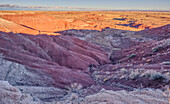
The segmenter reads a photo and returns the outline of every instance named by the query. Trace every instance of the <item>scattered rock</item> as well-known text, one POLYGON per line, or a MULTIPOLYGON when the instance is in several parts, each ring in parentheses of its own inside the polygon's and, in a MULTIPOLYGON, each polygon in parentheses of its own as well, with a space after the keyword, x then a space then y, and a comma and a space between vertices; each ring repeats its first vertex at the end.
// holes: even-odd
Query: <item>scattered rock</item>
POLYGON ((99 93, 85 97, 85 99, 83 99, 83 101, 79 104, 92 104, 96 103, 103 104, 126 104, 124 103, 131 104, 135 104, 145 102, 147 104, 152 104, 150 103, 159 104, 168 104, 168 100, 164 97, 163 92, 159 90, 146 89, 146 90, 133 91, 129 92, 125 91, 117 91, 105 90, 101 90, 99 93))
POLYGON ((16 88, 12 86, 6 81, 0 81, 0 103, 3 104, 41 104, 39 103, 34 101, 32 97, 31 96, 27 94, 23 94, 16 88))

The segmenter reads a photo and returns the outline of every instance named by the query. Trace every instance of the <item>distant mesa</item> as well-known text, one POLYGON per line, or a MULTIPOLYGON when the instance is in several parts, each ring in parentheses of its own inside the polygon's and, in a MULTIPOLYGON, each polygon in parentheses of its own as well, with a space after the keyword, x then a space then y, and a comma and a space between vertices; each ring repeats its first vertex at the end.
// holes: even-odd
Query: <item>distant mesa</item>
POLYGON ((135 28, 140 29, 151 29, 152 27, 153 26, 148 26, 141 24, 137 24, 139 23, 131 22, 133 23, 125 24, 118 24, 116 25, 122 26, 135 28))
POLYGON ((126 18, 113 18, 113 20, 117 20, 124 21, 128 19, 126 18))
POLYGON ((21 10, 25 9, 23 10, 31 10, 29 9, 34 10, 102 10, 104 9, 96 8, 86 8, 72 7, 55 7, 41 6, 24 6, 20 5, 8 4, 0 4, 0 8, 7 8, 13 10, 17 9, 21 10))
POLYGON ((2 28, 0 30, 5 32, 9 32, 12 31, 18 33, 22 33, 33 34, 35 35, 40 33, 43 34, 51 34, 58 35, 53 32, 60 31, 71 29, 89 29, 100 30, 101 28, 102 27, 97 27, 96 29, 96 23, 92 22, 86 22, 78 19, 68 20, 70 19, 63 20, 65 19, 58 19, 52 16, 40 14, 19 14, 17 15, 1 15, 0 22, 1 20, 3 24, 0 24, 0 25, 2 28))

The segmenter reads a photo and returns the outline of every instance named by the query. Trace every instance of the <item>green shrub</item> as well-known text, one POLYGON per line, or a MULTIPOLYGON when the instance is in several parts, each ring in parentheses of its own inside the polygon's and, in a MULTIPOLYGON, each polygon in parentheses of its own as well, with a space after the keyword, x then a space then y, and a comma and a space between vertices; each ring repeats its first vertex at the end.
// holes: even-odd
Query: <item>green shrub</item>
POLYGON ((136 57, 136 54, 132 53, 134 54, 129 55, 128 58, 132 58, 136 57))

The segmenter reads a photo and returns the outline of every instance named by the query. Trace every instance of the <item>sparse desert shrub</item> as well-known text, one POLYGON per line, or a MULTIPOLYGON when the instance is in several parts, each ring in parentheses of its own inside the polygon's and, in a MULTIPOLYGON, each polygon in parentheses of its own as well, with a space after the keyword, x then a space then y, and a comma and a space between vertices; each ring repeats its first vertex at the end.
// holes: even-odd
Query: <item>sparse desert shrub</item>
POLYGON ((129 72, 127 69, 123 68, 119 70, 121 71, 120 72, 123 74, 125 74, 129 72))
POLYGON ((130 79, 135 79, 139 77, 140 73, 137 71, 132 71, 129 76, 130 79))
POLYGON ((0 63, 1 65, 4 57, 2 53, 0 53, 0 63))
POLYGON ((167 80, 170 80, 170 72, 166 72, 168 73, 165 73, 165 76, 167 80))
POLYGON ((124 79, 122 78, 129 79, 135 79, 139 77, 140 77, 141 71, 140 69, 127 69, 124 68, 120 69, 120 75, 121 73, 120 79, 124 79))
POLYGON ((150 77, 151 81, 152 80, 165 79, 165 77, 159 73, 154 73, 156 74, 152 74, 150 77))
POLYGON ((136 57, 136 54, 132 53, 132 54, 128 56, 128 58, 132 58, 136 57))
POLYGON ((69 91, 74 92, 76 92, 82 89, 83 86, 81 84, 77 83, 73 83, 69 86, 71 87, 68 87, 69 91))
POLYGON ((146 70, 146 71, 142 69, 127 69, 123 68, 121 69, 120 70, 120 75, 121 73, 120 79, 124 78, 127 79, 134 79, 132 80, 142 77, 146 77, 150 79, 151 80, 158 80, 161 79, 159 80, 167 79, 165 80, 170 80, 170 72, 167 72, 163 74, 160 72, 158 72, 154 70, 146 70))
POLYGON ((147 77, 151 80, 165 79, 167 78, 162 74, 159 72, 152 70, 148 70, 144 72, 141 76, 142 77, 147 77))
POLYGON ((154 48, 153 47, 152 52, 157 52, 163 50, 163 47, 161 46, 159 46, 154 48))
POLYGON ((70 96, 70 100, 73 100, 71 101, 78 99, 78 94, 74 93, 73 92, 70 96))
POLYGON ((162 62, 163 65, 170 65, 170 62, 162 62))
POLYGON ((78 103, 79 101, 79 100, 83 99, 79 97, 81 96, 79 95, 81 91, 83 86, 80 84, 75 82, 75 83, 70 84, 69 88, 68 86, 68 90, 67 94, 63 97, 63 101, 62 99, 59 104, 80 104, 78 103), (71 102, 73 103, 70 103, 71 102))

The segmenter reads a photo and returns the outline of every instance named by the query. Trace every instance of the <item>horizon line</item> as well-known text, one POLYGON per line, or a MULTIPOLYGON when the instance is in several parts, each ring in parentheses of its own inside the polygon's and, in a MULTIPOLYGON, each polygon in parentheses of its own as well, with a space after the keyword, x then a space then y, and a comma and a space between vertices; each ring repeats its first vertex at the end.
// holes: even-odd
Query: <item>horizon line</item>
MULTIPOLYGON (((60 11, 58 10, 63 11, 61 10, 66 11, 151 11, 166 12, 170 12, 170 10, 166 10, 152 9, 114 9, 98 8, 91 8, 75 7, 59 7, 55 6, 57 7, 42 6, 26 6, 11 4, 0 4, 0 11, 2 8, 6 8, 7 9, 7 8, 13 11, 23 11, 21 10, 26 11, 60 11), (15 10, 18 9, 20 10, 15 10)), ((8 11, 10 10, 8 10, 6 10, 8 11)))

